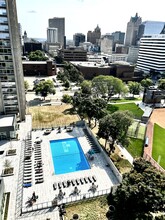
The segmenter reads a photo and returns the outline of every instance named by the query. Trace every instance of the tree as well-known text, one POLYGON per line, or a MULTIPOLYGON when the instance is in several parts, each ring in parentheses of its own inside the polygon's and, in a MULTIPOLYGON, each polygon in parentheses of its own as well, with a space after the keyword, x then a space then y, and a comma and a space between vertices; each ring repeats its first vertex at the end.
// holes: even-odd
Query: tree
POLYGON ((67 94, 64 94, 62 97, 62 102, 67 103, 71 103, 72 101, 72 97, 67 94))
POLYGON ((44 53, 42 51, 38 50, 30 52, 29 56, 28 57, 30 61, 44 61, 48 60, 48 56, 47 58, 44 53))
POLYGON ((93 110, 93 117, 95 120, 95 127, 96 125, 97 120, 99 120, 105 116, 106 114, 106 110, 107 102, 104 100, 100 98, 96 98, 95 100, 94 98, 94 106, 95 106, 93 110))
POLYGON ((64 87, 65 87, 67 91, 70 86, 70 83, 67 79, 64 83, 64 87))
POLYGON ((73 65, 72 64, 68 62, 64 62, 64 66, 63 70, 64 74, 67 78, 69 81, 74 82, 81 83, 84 79, 81 72, 73 65))
POLYGON ((94 94, 98 94, 96 96, 100 95, 104 97, 104 96, 106 97, 107 95, 108 99, 109 100, 113 95, 118 94, 120 94, 119 95, 123 93, 125 94, 127 91, 127 89, 125 85, 121 80, 117 78, 112 76, 107 76, 102 75, 95 77, 92 81, 92 87, 94 94))
POLYGON ((106 116, 99 120, 99 126, 98 135, 100 138, 104 138, 106 140, 105 145, 106 148, 107 141, 111 139, 110 148, 110 154, 113 150, 115 141, 118 141, 122 143, 122 145, 125 141, 127 137, 127 135, 128 127, 132 124, 133 120, 133 117, 131 112, 127 111, 117 111, 111 114, 107 114, 106 116))
POLYGON ((108 94, 108 88, 107 83, 105 79, 105 76, 101 75, 100 76, 94 77, 92 81, 92 91, 94 95, 94 96, 98 97, 99 96, 104 96, 102 97, 106 96, 107 92, 108 94))
POLYGON ((150 163, 146 161, 142 158, 139 158, 135 160, 134 159, 133 168, 130 173, 123 174, 123 180, 122 182, 114 194, 109 196, 109 203, 115 207, 115 211, 113 217, 113 218, 117 220, 124 219, 122 220, 145 219, 151 219, 151 213, 158 212, 164 212, 165 196, 165 175, 154 168, 150 163))
POLYGON ((29 87, 29 84, 27 80, 25 80, 24 83, 25 90, 27 91, 29 87))
POLYGON ((56 91, 55 92, 54 84, 52 80, 45 80, 47 81, 42 81, 38 84, 36 84, 34 88, 36 95, 40 94, 43 98, 44 96, 44 101, 45 99, 45 98, 48 94, 52 94, 54 95, 56 91))
POLYGON ((96 126, 96 121, 98 120, 105 115, 105 109, 107 102, 99 98, 94 99, 90 97, 88 97, 82 96, 82 93, 76 93, 73 97, 73 105, 75 110, 77 110, 77 113, 83 118, 88 118, 88 123, 90 127, 91 125, 91 120, 94 119, 95 119, 95 124, 96 126))
POLYGON ((132 96, 136 95, 139 95, 141 88, 141 84, 137 82, 132 82, 132 81, 128 83, 129 92, 132 94, 134 95, 132 96))
POLYGON ((84 80, 81 84, 80 87, 81 85, 81 90, 82 94, 89 96, 92 94, 91 87, 91 81, 84 80))
POLYGON ((154 85, 153 84, 152 80, 148 78, 144 79, 140 82, 142 87, 147 88, 150 86, 154 85))
POLYGON ((78 114, 80 114, 83 118, 87 117, 88 119, 89 128, 91 125, 91 121, 94 115, 94 109, 95 107, 93 99, 89 97, 87 98, 83 98, 82 96, 80 104, 78 106, 78 114))
POLYGON ((165 90, 165 79, 162 79, 158 80, 158 88, 162 90, 165 90))

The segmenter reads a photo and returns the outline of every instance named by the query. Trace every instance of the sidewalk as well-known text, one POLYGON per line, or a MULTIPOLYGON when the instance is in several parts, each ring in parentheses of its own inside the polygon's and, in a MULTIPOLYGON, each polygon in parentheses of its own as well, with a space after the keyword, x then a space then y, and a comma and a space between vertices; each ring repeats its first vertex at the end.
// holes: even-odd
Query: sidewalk
POLYGON ((133 160, 134 160, 130 153, 123 147, 122 147, 119 145, 117 145, 119 149, 120 150, 122 155, 132 164, 133 164, 133 160))

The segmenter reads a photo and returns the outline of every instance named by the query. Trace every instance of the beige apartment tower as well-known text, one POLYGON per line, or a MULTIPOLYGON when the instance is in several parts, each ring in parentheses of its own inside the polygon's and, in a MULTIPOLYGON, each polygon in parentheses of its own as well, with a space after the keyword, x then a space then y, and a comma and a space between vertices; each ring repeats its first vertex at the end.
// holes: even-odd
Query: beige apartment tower
POLYGON ((23 74, 22 62, 21 57, 21 46, 19 32, 19 27, 17 17, 16 0, 0 0, 0 114, 6 114, 4 115, 14 114, 18 115, 21 121, 25 119, 26 102, 25 97, 24 81, 23 74))

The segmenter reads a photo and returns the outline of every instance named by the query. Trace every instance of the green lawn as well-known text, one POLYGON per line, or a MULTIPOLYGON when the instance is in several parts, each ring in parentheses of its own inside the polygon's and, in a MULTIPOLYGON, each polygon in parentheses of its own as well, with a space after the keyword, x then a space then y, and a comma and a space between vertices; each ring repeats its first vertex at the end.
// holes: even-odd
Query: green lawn
POLYGON ((133 113, 133 114, 136 119, 141 119, 141 118, 143 114, 143 110, 142 110, 134 103, 128 103, 124 104, 112 104, 114 105, 108 104, 108 111, 112 112, 113 112, 117 110, 128 110, 133 113), (112 111, 111 110, 112 107, 112 111))
POLYGON ((129 98, 125 98, 119 99, 121 98, 111 99, 110 102, 115 103, 113 102, 117 103, 126 102, 130 102, 141 101, 142 99, 142 98, 128 97, 129 98))
POLYGON ((156 124, 154 124, 154 128, 153 143, 152 156, 156 162, 157 160, 158 162, 158 157, 161 156, 160 163, 159 163, 165 170, 165 129, 156 124))
POLYGON ((140 139, 132 138, 130 138, 130 143, 128 147, 125 149, 134 157, 141 157, 143 153, 143 147, 144 141, 140 139))

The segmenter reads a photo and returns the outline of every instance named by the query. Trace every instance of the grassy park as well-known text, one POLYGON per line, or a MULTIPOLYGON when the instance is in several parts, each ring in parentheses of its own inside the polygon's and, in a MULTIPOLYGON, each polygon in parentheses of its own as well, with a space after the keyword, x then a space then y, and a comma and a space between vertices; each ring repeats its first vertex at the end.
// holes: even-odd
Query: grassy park
POLYGON ((165 129, 161 127, 157 124, 154 124, 154 128, 153 143, 152 156, 154 159, 154 160, 158 162, 158 158, 160 157, 160 164, 159 162, 160 166, 162 166, 165 170, 165 152, 164 148, 165 138, 165 129))
POLYGON ((123 110, 121 111, 128 110, 131 112, 132 112, 132 113, 136 119, 141 119, 141 118, 143 114, 143 110, 142 110, 134 103, 128 103, 122 104, 118 103, 120 104, 112 104, 114 105, 109 104, 108 106, 108 110, 111 112, 113 112, 117 110, 123 110))
POLYGON ((131 155, 135 158, 136 157, 141 157, 143 153, 143 149, 144 141, 141 139, 134 138, 130 138, 130 142, 128 147, 126 148, 131 155))
POLYGON ((33 129, 46 128, 56 127, 61 126, 69 125, 71 123, 75 122, 79 120, 79 118, 77 114, 72 113, 72 107, 71 105, 63 104, 62 105, 54 106, 40 106, 30 107, 29 109, 29 113, 32 114, 32 125, 33 129))
POLYGON ((140 101, 143 99, 139 97, 140 98, 130 97, 126 97, 124 98, 115 98, 114 100, 114 98, 109 101, 112 103, 117 103, 130 102, 140 101))

